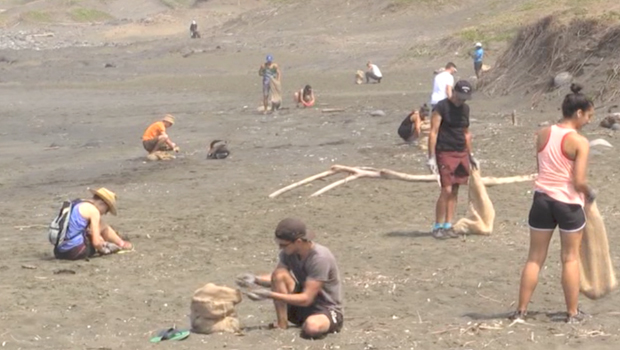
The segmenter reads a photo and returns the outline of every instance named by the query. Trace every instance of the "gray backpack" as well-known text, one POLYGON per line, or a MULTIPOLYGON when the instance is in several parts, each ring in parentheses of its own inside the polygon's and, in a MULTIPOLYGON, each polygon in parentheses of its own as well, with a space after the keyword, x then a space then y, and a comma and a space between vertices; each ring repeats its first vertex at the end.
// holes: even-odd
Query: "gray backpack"
POLYGON ((76 200, 72 201, 64 201, 60 209, 58 214, 52 221, 49 226, 48 231, 48 239, 50 243, 56 247, 62 242, 64 241, 67 231, 69 223, 70 216, 74 206, 80 202, 80 200, 76 200))

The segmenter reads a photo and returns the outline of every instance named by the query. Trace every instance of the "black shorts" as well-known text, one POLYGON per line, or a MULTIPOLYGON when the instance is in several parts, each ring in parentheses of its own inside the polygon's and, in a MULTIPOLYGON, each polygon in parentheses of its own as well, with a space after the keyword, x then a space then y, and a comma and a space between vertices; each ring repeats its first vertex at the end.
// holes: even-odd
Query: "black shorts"
POLYGON ((585 214, 582 206, 578 204, 569 204, 558 201, 552 198, 546 194, 541 192, 535 192, 531 209, 529 215, 529 225, 531 229, 538 230, 554 230, 557 225, 562 232, 576 232, 581 230, 585 227, 586 221, 585 214))
POLYGON ((56 247, 54 250, 54 255, 56 259, 67 260, 80 260, 88 258, 93 256, 96 254, 96 250, 92 244, 87 234, 84 234, 84 241, 82 245, 73 248, 67 251, 63 252, 59 251, 56 247))
MULTIPOLYGON (((314 305, 306 307, 287 305, 287 320, 297 326, 302 326, 308 317, 315 315, 325 315, 330 321, 330 327, 327 333, 331 333, 340 332, 343 326, 343 316, 341 313, 334 310, 326 310, 320 309, 314 305)), ((295 288, 295 293, 302 293, 302 286, 297 282, 295 288)))
POLYGON ((305 321, 309 317, 313 315, 325 315, 330 321, 330 327, 327 333, 331 333, 340 332, 343 326, 343 316, 340 312, 333 310, 323 310, 316 307, 315 306, 303 307, 291 305, 288 305, 288 311, 287 315, 288 321, 298 326, 302 326, 305 321))
POLYGON ((481 70, 482 68, 483 63, 481 62, 474 62, 474 68, 475 72, 477 72, 481 70))

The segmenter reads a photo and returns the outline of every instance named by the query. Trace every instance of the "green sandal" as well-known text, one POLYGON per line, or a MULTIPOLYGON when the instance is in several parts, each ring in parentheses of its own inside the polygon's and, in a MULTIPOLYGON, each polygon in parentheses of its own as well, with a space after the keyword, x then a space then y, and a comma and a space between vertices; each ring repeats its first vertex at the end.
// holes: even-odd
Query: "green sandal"
POLYGON ((178 341, 186 339, 190 334, 190 330, 178 330, 175 328, 170 328, 161 331, 155 336, 150 339, 150 342, 154 343, 158 343, 165 340, 176 340, 178 341))

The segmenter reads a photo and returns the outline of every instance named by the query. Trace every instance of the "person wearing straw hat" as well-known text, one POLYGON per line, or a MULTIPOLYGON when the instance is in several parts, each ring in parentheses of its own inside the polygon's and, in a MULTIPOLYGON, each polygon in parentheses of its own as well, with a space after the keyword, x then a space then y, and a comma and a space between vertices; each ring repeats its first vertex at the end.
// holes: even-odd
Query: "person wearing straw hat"
POLYGON ((173 150, 176 152, 180 151, 176 144, 172 142, 166 131, 175 124, 175 117, 169 114, 166 114, 163 119, 153 123, 144 132, 142 139, 144 148, 150 155, 158 151, 173 150))
POLYGON ((91 199, 74 201, 70 215, 66 234, 63 241, 54 249, 54 254, 57 259, 70 260, 78 260, 87 258, 93 256, 98 253, 104 255, 124 250, 129 250, 133 249, 133 245, 119 237, 119 235, 108 225, 102 223, 101 216, 111 212, 112 216, 117 214, 116 197, 115 193, 105 188, 89 189, 93 196, 91 199))
POLYGON ((338 332, 342 329, 343 321, 343 312, 341 296, 341 282, 336 259, 328 248, 312 241, 315 235, 306 229, 305 224, 301 220, 293 218, 286 218, 277 225, 275 232, 275 240, 280 249, 279 262, 274 272, 270 275, 256 276, 250 273, 245 273, 237 277, 237 284, 246 290, 246 295, 253 300, 274 299, 277 321, 273 326, 285 330, 289 322, 302 327, 302 336, 309 338, 315 338, 330 333, 338 332))

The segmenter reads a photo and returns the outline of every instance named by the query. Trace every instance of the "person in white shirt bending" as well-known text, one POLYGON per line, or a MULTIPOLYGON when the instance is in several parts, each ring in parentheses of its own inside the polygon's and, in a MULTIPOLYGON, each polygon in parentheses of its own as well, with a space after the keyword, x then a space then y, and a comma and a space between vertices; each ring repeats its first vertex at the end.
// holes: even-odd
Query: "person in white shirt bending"
POLYGON ((368 69, 365 74, 366 79, 366 83, 369 83, 369 80, 372 79, 377 81, 377 83, 381 83, 382 75, 381 71, 380 70, 377 65, 371 63, 373 62, 369 61, 368 61, 367 65, 368 69))
POLYGON ((444 70, 436 75, 434 79, 433 90, 431 98, 431 109, 434 110, 435 105, 440 101, 441 101, 452 96, 453 87, 454 83, 454 79, 453 74, 457 72, 456 65, 452 62, 446 63, 446 65, 444 70))

